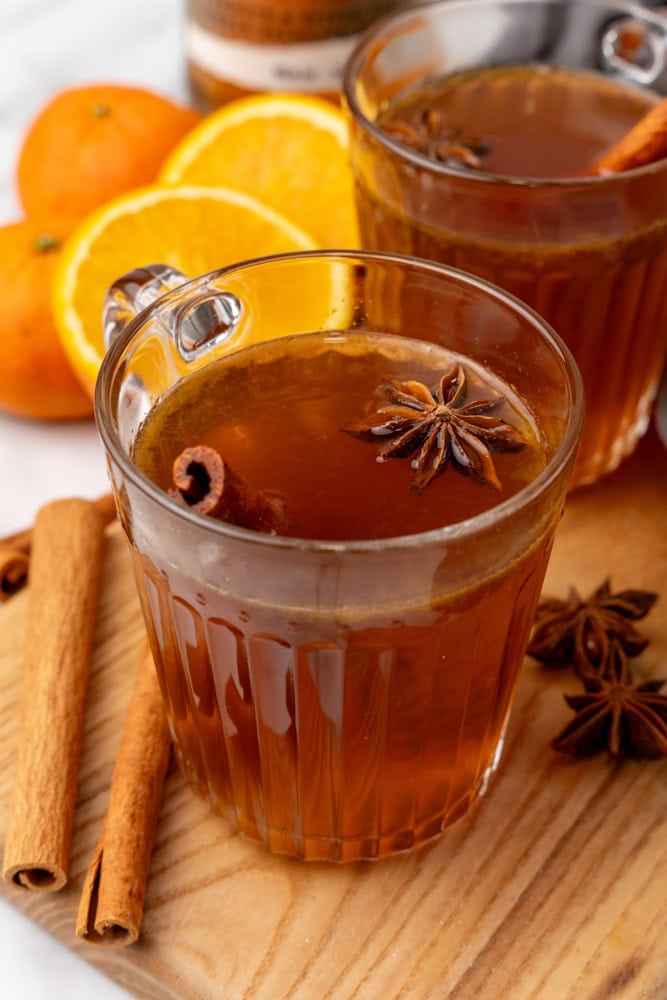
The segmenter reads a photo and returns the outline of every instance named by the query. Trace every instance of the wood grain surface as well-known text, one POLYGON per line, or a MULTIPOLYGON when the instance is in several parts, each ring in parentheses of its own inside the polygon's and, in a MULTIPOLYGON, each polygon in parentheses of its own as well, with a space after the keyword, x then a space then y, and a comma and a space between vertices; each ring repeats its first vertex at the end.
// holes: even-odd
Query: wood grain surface
MULTIPOLYGON (((82 880, 104 816, 114 759, 143 633, 127 555, 115 526, 109 533, 87 707, 69 885, 57 894, 35 895, 2 884, 5 897, 139 998, 229 1000, 392 1000, 474 1000, 667 1000, 667 762, 615 762, 603 756, 577 762, 553 753, 548 742, 570 716, 561 693, 578 689, 573 677, 544 670, 526 659, 500 769, 486 796, 471 813, 434 844, 413 854, 373 863, 338 866, 283 860, 240 838, 190 791, 178 772, 170 773, 159 825, 140 943, 119 951, 78 943, 73 932, 82 880)), ((662 590, 664 596, 642 626, 653 641, 641 658, 648 675, 667 676, 667 453, 651 433, 635 456, 604 483, 571 496, 557 539, 545 590, 563 596, 571 583, 586 594, 610 575, 615 586, 662 590)), ((22 593, 0 610, 0 850, 4 842, 15 759, 26 599, 22 593)))

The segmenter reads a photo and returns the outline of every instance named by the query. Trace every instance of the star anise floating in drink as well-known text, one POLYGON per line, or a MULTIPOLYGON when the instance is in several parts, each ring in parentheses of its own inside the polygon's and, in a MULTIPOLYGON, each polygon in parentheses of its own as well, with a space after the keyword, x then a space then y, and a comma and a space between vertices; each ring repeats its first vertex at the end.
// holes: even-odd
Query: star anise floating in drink
POLYGON ((536 616, 536 626, 527 652, 549 666, 572 666, 583 681, 584 694, 564 696, 576 715, 552 742, 553 749, 570 754, 588 756, 606 749, 611 755, 651 758, 667 755, 667 695, 660 693, 665 681, 658 679, 635 683, 631 663, 648 645, 649 640, 640 634, 632 623, 645 618, 659 596, 650 591, 628 590, 612 593, 610 580, 606 580, 584 601, 572 587, 568 599, 547 598, 540 604, 536 616))
POLYGON ((483 168, 482 158, 489 152, 490 146, 478 138, 464 133, 462 129, 446 129, 441 116, 435 109, 426 108, 416 121, 396 120, 383 125, 384 131, 404 145, 436 161, 450 165, 461 166, 478 171, 483 168))
POLYGON ((416 456, 412 464, 415 470, 414 485, 417 490, 423 489, 449 465, 479 483, 498 490, 502 488, 493 463, 491 451, 516 451, 524 447, 526 442, 517 429, 491 413, 503 403, 504 397, 496 394, 484 399, 467 400, 467 377, 462 365, 456 365, 443 374, 433 389, 417 381, 388 381, 379 387, 388 402, 362 420, 348 426, 343 430, 363 440, 373 442, 384 440, 379 452, 381 458, 416 456))

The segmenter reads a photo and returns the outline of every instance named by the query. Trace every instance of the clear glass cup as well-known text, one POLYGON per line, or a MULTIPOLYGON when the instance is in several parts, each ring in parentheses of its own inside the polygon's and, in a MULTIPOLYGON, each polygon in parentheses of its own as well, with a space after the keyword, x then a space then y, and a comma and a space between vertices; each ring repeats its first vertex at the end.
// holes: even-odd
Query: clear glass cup
MULTIPOLYGON (((431 79, 490 66, 546 65, 603 73, 660 95, 667 93, 667 20, 645 8, 613 0, 448 0, 418 6, 386 18, 369 30, 348 61, 343 88, 351 125, 351 155, 363 247, 435 259, 491 280, 535 308, 569 345, 580 367, 586 391, 586 422, 572 485, 589 483, 615 468, 646 431, 667 348, 667 160, 615 175, 562 179, 511 178, 478 171, 463 171, 407 148, 375 123, 387 104, 431 79)), ((461 123, 474 131, 475 121, 461 123)))
POLYGON ((461 816, 484 788, 499 759, 505 725, 571 471, 582 424, 582 388, 577 368, 567 348, 537 315, 509 295, 476 278, 428 262, 380 254, 321 252, 278 256, 233 266, 176 287, 183 276, 167 270, 144 269, 118 281, 107 296, 106 329, 112 342, 101 368, 96 391, 96 417, 107 455, 112 487, 132 555, 136 579, 180 765, 201 793, 243 833, 277 851, 309 859, 368 860, 415 847, 461 816), (426 533, 371 541, 317 541, 257 533, 204 517, 179 504, 148 480, 133 462, 133 445, 146 414, 172 387, 225 353, 264 339, 345 328, 422 339, 462 353, 492 369, 526 399, 540 426, 547 462, 541 473, 518 493, 477 517, 426 533))

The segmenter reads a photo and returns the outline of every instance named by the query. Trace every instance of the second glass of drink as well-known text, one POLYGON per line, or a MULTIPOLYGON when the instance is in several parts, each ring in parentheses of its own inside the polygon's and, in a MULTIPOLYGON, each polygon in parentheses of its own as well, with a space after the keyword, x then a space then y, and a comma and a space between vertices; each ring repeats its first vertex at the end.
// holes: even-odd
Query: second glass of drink
POLYGON ((667 349, 667 159, 612 173, 603 167, 605 154, 667 91, 667 20, 637 5, 606 0, 446 0, 414 7, 387 18, 368 33, 348 63, 345 79, 362 246, 437 260, 493 281, 535 308, 565 340, 580 366, 586 391, 587 419, 572 482, 576 485, 594 481, 630 453, 646 429, 667 349))

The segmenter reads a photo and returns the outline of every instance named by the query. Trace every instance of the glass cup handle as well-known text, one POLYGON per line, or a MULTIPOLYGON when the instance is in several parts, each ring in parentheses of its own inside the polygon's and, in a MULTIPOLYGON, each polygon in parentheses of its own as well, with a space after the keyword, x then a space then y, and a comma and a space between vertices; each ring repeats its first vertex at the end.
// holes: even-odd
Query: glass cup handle
POLYGON ((606 27, 601 42, 601 52, 603 64, 605 68, 619 74, 627 80, 646 87, 655 86, 667 70, 666 32, 653 23, 632 17, 628 17, 616 20, 606 27))
MULTIPOLYGON (((160 318, 160 323, 174 342, 183 360, 189 362, 229 338, 238 325, 242 311, 241 303, 235 295, 210 286, 203 278, 196 290, 174 309, 168 309, 160 318)), ((180 271, 167 265, 155 264, 135 269, 116 279, 106 293, 103 309, 103 328, 105 345, 108 349, 132 319, 167 293, 181 287, 190 279, 180 271)))
POLYGON ((188 279, 183 273, 167 265, 155 264, 135 269, 117 278, 107 290, 103 307, 103 328, 105 347, 109 348, 130 321, 144 309, 168 292, 184 284, 188 279))

